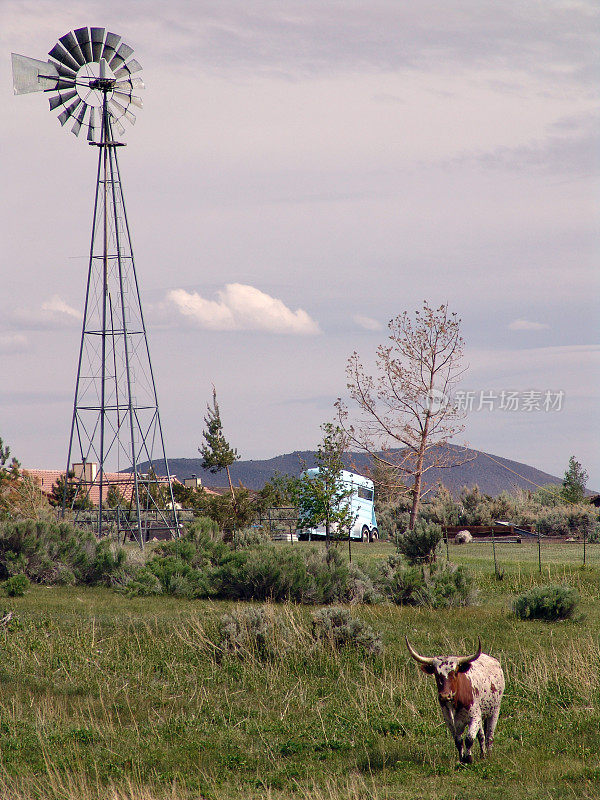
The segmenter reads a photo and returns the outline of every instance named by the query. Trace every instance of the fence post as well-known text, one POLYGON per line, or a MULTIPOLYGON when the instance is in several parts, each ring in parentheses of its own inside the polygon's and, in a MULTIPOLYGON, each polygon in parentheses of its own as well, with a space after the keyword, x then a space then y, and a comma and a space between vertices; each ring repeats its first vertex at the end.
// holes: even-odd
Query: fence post
POLYGON ((541 559, 541 539, 540 535, 539 526, 537 530, 538 548, 538 559, 539 569, 540 575, 542 570, 541 559))

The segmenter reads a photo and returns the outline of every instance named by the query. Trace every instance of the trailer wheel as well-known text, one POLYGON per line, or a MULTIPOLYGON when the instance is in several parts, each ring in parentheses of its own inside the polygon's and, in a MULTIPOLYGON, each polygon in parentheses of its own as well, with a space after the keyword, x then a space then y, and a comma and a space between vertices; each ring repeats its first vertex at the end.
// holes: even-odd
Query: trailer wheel
POLYGON ((369 541, 369 529, 366 525, 362 527, 361 535, 361 539, 364 543, 369 541))
POLYGON ((378 540, 378 530, 377 528, 373 528, 371 532, 371 541, 375 541, 378 540))

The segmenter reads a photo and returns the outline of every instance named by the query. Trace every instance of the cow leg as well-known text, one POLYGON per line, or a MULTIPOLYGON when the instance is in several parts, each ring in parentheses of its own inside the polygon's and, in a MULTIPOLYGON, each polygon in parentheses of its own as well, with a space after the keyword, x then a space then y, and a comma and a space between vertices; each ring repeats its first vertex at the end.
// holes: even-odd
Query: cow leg
POLYGON ((463 741, 462 737, 455 737, 454 741, 457 749, 460 763, 463 763, 464 755, 464 748, 463 741))
POLYGON ((469 764, 473 763, 472 749, 475 738, 481 729, 482 720, 480 716, 470 719, 464 742, 464 751, 461 760, 462 763, 469 764))
POLYGON ((500 711, 500 707, 499 706, 492 712, 491 716, 486 719, 485 724, 485 736, 486 744, 488 752, 491 751, 493 745, 495 728, 496 727, 500 711))
POLYGON ((466 742, 463 742, 463 735, 466 725, 466 721, 455 719, 453 735, 456 747, 457 747, 460 763, 471 763, 466 761, 465 760, 465 746, 466 742))
POLYGON ((481 749, 481 753, 482 757, 486 756, 487 751, 484 733, 484 731, 481 727, 477 733, 477 738, 481 749))
POLYGON ((442 714, 449 730, 454 740, 455 745, 458 751, 459 759, 462 763, 463 755, 463 745, 462 736, 464 729, 464 724, 460 725, 455 718, 454 714, 448 705, 442 705, 442 714))

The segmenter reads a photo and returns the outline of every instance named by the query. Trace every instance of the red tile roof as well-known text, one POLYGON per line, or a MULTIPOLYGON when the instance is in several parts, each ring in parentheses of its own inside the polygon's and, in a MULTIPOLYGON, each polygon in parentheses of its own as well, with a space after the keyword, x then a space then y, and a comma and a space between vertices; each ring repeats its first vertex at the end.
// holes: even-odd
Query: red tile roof
MULTIPOLYGON (((111 486, 116 486, 127 503, 132 499, 134 488, 134 479, 131 473, 113 473, 105 472, 103 478, 102 495, 104 504, 111 486)), ((65 470, 22 469, 21 472, 27 474, 37 483, 44 494, 48 495, 52 494, 52 488, 57 481, 65 475, 65 470)), ((90 485, 82 481, 82 490, 89 490, 89 497, 94 506, 99 506, 100 497, 99 472, 94 482, 90 485)), ((168 480, 166 476, 156 476, 157 483, 168 485, 168 480)), ((172 482, 177 480, 174 476, 170 476, 172 482)))

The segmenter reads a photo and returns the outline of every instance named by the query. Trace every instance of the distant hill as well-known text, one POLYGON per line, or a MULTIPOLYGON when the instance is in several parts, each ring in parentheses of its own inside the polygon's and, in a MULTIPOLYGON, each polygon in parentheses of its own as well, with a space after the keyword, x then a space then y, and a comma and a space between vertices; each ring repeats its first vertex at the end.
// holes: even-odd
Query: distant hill
MULTIPOLYGON (((449 454, 453 459, 467 462, 447 469, 432 469, 427 474, 427 486, 436 486, 441 481, 455 497, 464 486, 471 487, 477 484, 483 493, 495 496, 505 491, 512 493, 517 489, 535 489, 536 485, 561 484, 562 479, 525 464, 471 449, 465 451, 457 446, 448 445, 449 454)), ((258 490, 277 473, 297 476, 301 470, 301 459, 308 467, 315 466, 313 451, 296 451, 264 460, 237 461, 230 469, 234 485, 241 483, 251 489, 258 490)), ((224 487, 227 483, 225 471, 215 475, 201 468, 201 459, 176 459, 169 459, 170 472, 182 481, 195 475, 201 479, 204 485, 211 488, 224 487)), ((370 459, 366 454, 350 452, 345 459, 347 465, 354 464, 357 472, 362 472, 370 465, 370 459)), ((160 475, 165 473, 164 462, 156 461, 155 468, 160 475)), ((145 471, 149 465, 139 464, 140 470, 145 471)))

